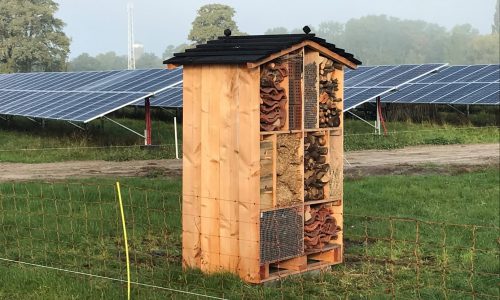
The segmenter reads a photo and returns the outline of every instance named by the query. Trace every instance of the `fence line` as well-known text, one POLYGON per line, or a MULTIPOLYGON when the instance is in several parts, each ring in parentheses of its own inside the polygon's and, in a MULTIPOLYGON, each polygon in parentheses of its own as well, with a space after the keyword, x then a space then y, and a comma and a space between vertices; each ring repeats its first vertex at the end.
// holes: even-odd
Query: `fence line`
MULTIPOLYGON (((31 148, 9 149, 0 149, 0 152, 14 152, 21 151, 25 152, 46 151, 60 151, 83 150, 109 150, 120 149, 135 148, 139 149, 144 147, 144 145, 119 145, 117 146, 98 146, 76 147, 69 147, 35 148, 31 148)), ((152 147, 160 148, 164 148, 175 147, 175 144, 162 144, 160 145, 155 145, 152 147)), ((181 145, 183 144, 178 144, 181 145)))
MULTIPOLYGON (((73 147, 58 147, 36 148, 3 149, 0 149, 0 153, 3 152, 15 152, 19 151, 24 152, 49 151, 56 151, 89 150, 115 150, 133 148, 139 149, 145 147, 142 143, 141 145, 125 145, 103 146, 95 146, 73 147)), ((410 133, 431 132, 448 131, 461 130, 496 129, 500 129, 500 126, 486 126, 482 127, 462 127, 442 128, 426 129, 412 130, 392 131, 388 131, 386 135, 393 135, 410 133)), ((373 132, 368 133, 345 133, 344 135, 345 137, 368 136, 380 136, 373 132)), ((175 144, 161 144, 159 145, 154 145, 154 147, 159 148, 166 148, 175 147, 175 144)), ((179 143, 179 146, 182 147, 182 143, 179 143)))
MULTIPOLYGON (((488 129, 500 129, 500 127, 498 126, 485 126, 481 127, 462 127, 442 128, 426 129, 412 130, 390 131, 387 132, 387 135, 394 135, 408 133, 430 132, 441 131, 465 130, 469 130, 488 129)), ((369 133, 348 133, 344 134, 345 137, 356 136, 384 136, 373 132, 369 133)))
MULTIPOLYGON (((195 271, 183 269, 181 255, 181 191, 168 191, 158 188, 123 185, 123 208, 126 216, 133 286, 172 292, 177 295, 216 299, 233 298, 259 299, 274 298, 320 298, 349 297, 358 298, 378 296, 395 299, 425 298, 432 294, 439 298, 469 297, 498 299, 500 294, 496 286, 500 275, 498 263, 500 256, 498 241, 500 228, 494 225, 456 224, 399 217, 344 214, 345 263, 315 275, 302 274, 296 277, 279 279, 274 287, 248 285, 229 275, 206 276, 195 271)), ((126 271, 123 235, 116 190, 113 185, 102 184, 32 183, 0 183, 0 261, 7 263, 124 283, 126 271)), ((30 272, 30 269, 9 268, 6 272, 30 272)), ((217 198, 206 196, 206 200, 222 200, 217 198)), ((233 237, 219 235, 215 235, 226 240, 233 237)), ((224 253, 206 253, 210 255, 228 255, 224 253)), ((229 223, 237 221, 229 219, 229 223)))
MULTIPOLYGON (((57 271, 90 277, 125 283, 129 282, 126 280, 110 277, 102 276, 81 272, 65 269, 53 267, 21 261, 17 261, 3 258, 0 257, 0 261, 11 263, 19 264, 28 266, 40 268, 57 271)), ((201 294, 191 292, 159 286, 141 283, 139 282, 132 281, 129 283, 139 286, 147 287, 157 289, 171 291, 177 293, 191 295, 204 298, 211 299, 219 299, 223 300, 226 298, 222 298, 201 294)))

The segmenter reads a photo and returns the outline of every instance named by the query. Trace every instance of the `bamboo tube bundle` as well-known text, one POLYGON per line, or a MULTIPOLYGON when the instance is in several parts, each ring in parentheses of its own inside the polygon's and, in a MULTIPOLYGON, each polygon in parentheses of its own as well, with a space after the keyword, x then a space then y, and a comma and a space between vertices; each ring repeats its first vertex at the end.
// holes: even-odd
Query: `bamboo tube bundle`
POLYGON ((284 88, 280 86, 284 79, 284 78, 288 76, 288 63, 272 62, 263 66, 261 71, 260 92, 261 101, 260 106, 260 111, 261 113, 260 118, 261 130, 266 131, 270 131, 281 130, 285 126, 287 114, 286 108, 287 100, 286 92, 284 88))
POLYGON ((304 166, 305 170, 304 175, 304 197, 305 201, 318 200, 323 200, 325 197, 324 188, 331 179, 330 165, 326 163, 328 152, 326 134, 317 132, 317 133, 309 134, 305 139, 304 144, 305 148, 304 157, 304 166))
POLYGON ((319 110, 319 122, 320 128, 333 127, 340 127, 340 120, 341 110, 337 108, 336 102, 337 103, 343 100, 336 97, 336 93, 339 89, 338 84, 338 80, 333 77, 335 70, 332 60, 324 58, 322 62, 319 65, 320 82, 319 110))

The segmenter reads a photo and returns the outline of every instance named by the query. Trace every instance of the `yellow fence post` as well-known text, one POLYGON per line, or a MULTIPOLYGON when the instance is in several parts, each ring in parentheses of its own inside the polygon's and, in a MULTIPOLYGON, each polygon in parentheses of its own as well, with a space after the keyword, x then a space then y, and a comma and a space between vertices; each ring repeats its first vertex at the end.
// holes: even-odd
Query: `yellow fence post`
POLYGON ((120 183, 116 182, 117 193, 118 197, 121 215, 122 224, 123 230, 123 234, 125 246, 126 261, 127 275, 127 299, 130 300, 131 298, 131 281, 130 266, 129 251, 127 234, 125 216, 123 203, 121 195, 120 183))

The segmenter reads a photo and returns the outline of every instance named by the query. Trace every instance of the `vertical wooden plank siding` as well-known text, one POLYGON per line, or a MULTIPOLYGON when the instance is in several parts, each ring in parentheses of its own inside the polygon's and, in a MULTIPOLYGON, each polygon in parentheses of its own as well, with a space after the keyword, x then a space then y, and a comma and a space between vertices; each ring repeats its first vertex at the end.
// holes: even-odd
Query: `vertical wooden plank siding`
POLYGON ((184 134, 183 141, 183 164, 182 211, 182 221, 183 227, 182 244, 183 266, 191 268, 200 268, 200 225, 200 183, 201 176, 200 167, 200 131, 201 71, 201 67, 197 66, 189 66, 184 68, 183 107, 183 130, 184 134))
POLYGON ((238 160, 236 150, 237 135, 235 117, 237 114, 234 103, 237 99, 237 67, 233 66, 222 66, 220 70, 222 77, 217 87, 219 91, 220 117, 220 167, 219 171, 220 199, 219 209, 220 225, 219 231, 220 239, 220 264, 221 270, 237 273, 238 257, 238 230, 234 231, 234 224, 237 220, 234 207, 238 207, 236 203, 238 199, 238 176, 237 172, 238 168, 237 164, 238 160))
POLYGON ((239 118, 237 121, 239 128, 238 144, 239 148, 239 245, 240 249, 239 272, 240 277, 249 282, 259 282, 260 260, 260 250, 259 246, 260 234, 260 145, 260 98, 259 94, 260 76, 259 68, 249 69, 240 66, 239 71, 239 118))
MULTIPOLYGON (((332 167, 333 175, 331 187, 331 196, 333 200, 341 200, 343 195, 343 161, 344 151, 343 147, 344 143, 343 141, 344 137, 343 131, 344 127, 344 122, 343 113, 341 113, 340 118, 340 126, 337 134, 330 137, 331 167, 332 167)), ((344 100, 344 74, 343 67, 339 67, 342 69, 335 69, 334 78, 338 80, 338 85, 339 89, 337 95, 340 99, 344 100)), ((338 109, 343 111, 343 101, 336 103, 338 109)))
MULTIPOLYGON (((342 245, 341 250, 342 259, 344 250, 343 239, 344 226, 343 221, 343 174, 344 152, 344 122, 343 113, 341 113, 340 117, 341 123, 340 128, 340 133, 337 135, 330 136, 331 167, 334 173, 333 180, 331 195, 334 200, 340 200, 340 206, 332 206, 334 216, 342 230, 339 232, 337 241, 342 245)), ((338 96, 344 101, 344 66, 340 65, 336 65, 334 76, 338 81, 338 96)), ((343 112, 343 101, 337 103, 337 107, 343 112)))
POLYGON ((209 273, 218 271, 220 254, 219 247, 219 174, 220 147, 219 146, 219 125, 220 119, 219 98, 217 94, 220 83, 218 82, 220 77, 219 70, 216 66, 204 65, 202 68, 202 93, 203 97, 201 105, 201 175, 201 266, 201 270, 209 273))
POLYGON ((231 125, 231 140, 229 141, 230 167, 230 171, 226 177, 230 177, 231 182, 230 199, 235 201, 230 201, 230 207, 229 211, 231 223, 230 224, 230 233, 232 238, 229 241, 229 253, 230 267, 229 271, 238 275, 239 259, 239 203, 239 147, 238 143, 239 139, 239 111, 240 101, 245 99, 240 97, 239 84, 239 66, 234 66, 234 78, 231 79, 231 89, 232 99, 229 99, 230 114, 229 121, 231 125))

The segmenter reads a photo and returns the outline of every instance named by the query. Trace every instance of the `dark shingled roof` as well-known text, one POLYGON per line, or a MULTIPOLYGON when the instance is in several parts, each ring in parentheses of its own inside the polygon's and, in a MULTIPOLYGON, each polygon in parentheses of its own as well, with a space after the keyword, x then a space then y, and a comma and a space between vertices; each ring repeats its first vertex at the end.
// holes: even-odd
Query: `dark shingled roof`
POLYGON ((238 64, 250 62, 255 62, 305 41, 312 41, 345 58, 355 64, 360 65, 361 61, 357 60, 352 54, 348 53, 323 39, 315 37, 315 34, 286 34, 282 35, 260 35, 238 36, 223 36, 215 40, 209 41, 205 44, 199 45, 192 49, 188 49, 182 53, 175 53, 173 57, 164 61, 164 64, 186 65, 193 64, 238 64))

